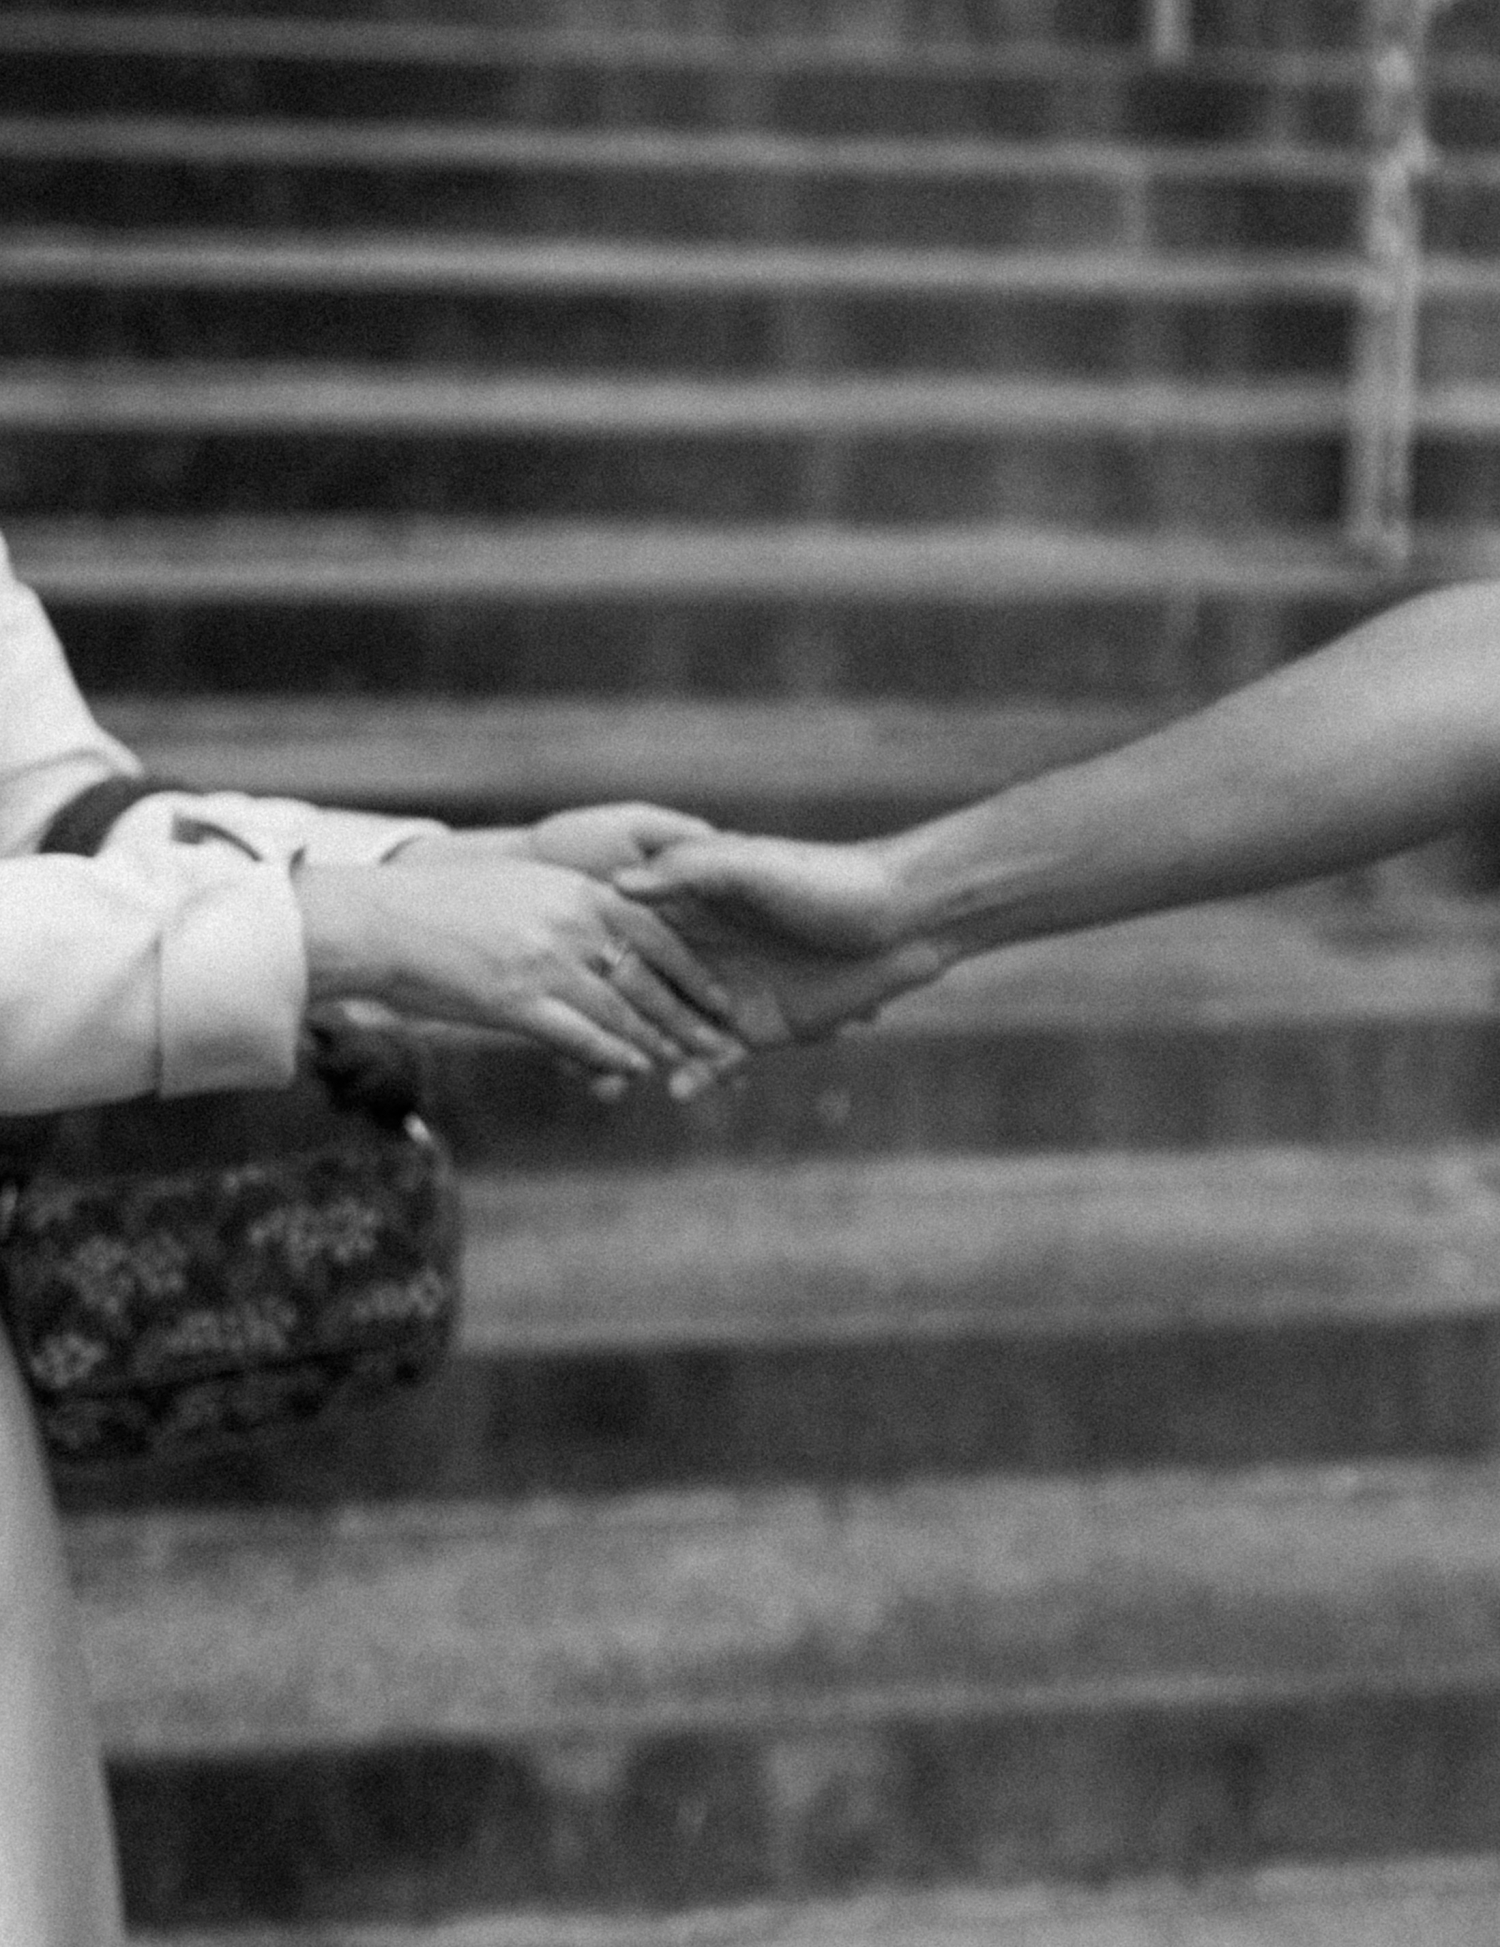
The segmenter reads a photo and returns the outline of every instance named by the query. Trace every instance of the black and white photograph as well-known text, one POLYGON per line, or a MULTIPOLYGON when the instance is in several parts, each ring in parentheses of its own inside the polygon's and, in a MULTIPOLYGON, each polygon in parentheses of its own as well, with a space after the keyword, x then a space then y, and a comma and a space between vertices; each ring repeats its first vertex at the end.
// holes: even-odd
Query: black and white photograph
POLYGON ((1500 1947, 1500 8, 1490 0, 0 0, 0 1947, 1500 1947))

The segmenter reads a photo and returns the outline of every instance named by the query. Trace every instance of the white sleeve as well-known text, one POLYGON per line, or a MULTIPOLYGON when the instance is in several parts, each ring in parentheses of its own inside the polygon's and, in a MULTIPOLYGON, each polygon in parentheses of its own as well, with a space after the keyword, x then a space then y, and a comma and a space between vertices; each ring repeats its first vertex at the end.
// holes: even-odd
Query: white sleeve
POLYGON ((292 1076, 308 981, 300 916, 288 874, 279 864, 257 864, 217 846, 172 846, 149 856, 128 853, 105 860, 50 856, 0 860, 0 1112, 25 1114, 123 1099, 150 1092, 173 1095, 228 1088, 283 1086, 292 1076))
POLYGON ((113 823, 105 850, 147 850, 176 841, 226 840, 255 858, 289 864, 297 860, 316 865, 379 864, 411 839, 442 833, 448 828, 437 821, 322 808, 288 798, 250 796, 234 792, 190 792, 166 791, 141 799, 113 823))
POLYGON ((36 596, 15 578, 4 544, 0 539, 0 855, 32 849, 55 813, 76 794, 110 775, 139 775, 138 761, 95 722, 73 682, 60 645, 36 596))
MULTIPOLYGON (((76 686, 57 637, 36 595, 16 578, 0 538, 0 855, 33 850, 57 810, 86 788, 111 775, 140 776, 140 760, 96 723, 76 686)), ((293 799, 255 797, 227 792, 168 792, 146 798, 118 819, 110 837, 131 848, 172 841, 180 821, 213 828, 256 857, 286 863, 300 855, 313 864, 379 863, 410 840, 448 829, 437 821, 322 808, 293 799)))

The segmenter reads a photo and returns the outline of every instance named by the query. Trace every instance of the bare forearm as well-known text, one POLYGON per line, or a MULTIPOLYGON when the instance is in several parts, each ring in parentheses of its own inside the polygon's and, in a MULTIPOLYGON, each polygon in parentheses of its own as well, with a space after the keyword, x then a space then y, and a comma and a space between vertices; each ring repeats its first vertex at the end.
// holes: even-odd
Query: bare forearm
POLYGON ((1431 838, 1500 798, 1500 584, 1477 584, 1418 598, 1368 622, 1331 646, 1129 746, 1025 783, 977 806, 887 841, 882 849, 896 892, 896 936, 939 939, 958 954, 1207 898, 1252 892, 1350 866, 1431 838))

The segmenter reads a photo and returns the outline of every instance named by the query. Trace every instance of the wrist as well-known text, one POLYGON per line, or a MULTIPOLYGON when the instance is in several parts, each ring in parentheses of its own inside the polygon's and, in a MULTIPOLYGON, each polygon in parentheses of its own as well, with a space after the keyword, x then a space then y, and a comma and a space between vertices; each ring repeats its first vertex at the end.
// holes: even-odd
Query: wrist
POLYGON ((959 942, 946 933, 937 902, 933 899, 932 865, 922 827, 867 841, 863 847, 877 891, 873 903, 873 921, 882 950, 900 952, 921 947, 950 959, 959 957, 959 942))
POLYGON ((355 997, 384 1000, 395 990, 396 974, 393 944, 401 932, 389 924, 379 867, 337 866, 300 866, 293 872, 293 887, 300 912, 308 972, 308 990, 310 1002, 355 997))
POLYGON ((471 862, 484 864, 506 859, 536 861, 539 855, 533 842, 534 827, 482 828, 428 832, 408 839, 386 854, 383 863, 417 867, 446 866, 471 862))
POLYGON ((1076 861, 1057 845, 1041 843, 1027 831, 1019 791, 1000 800, 896 834, 887 843, 885 869, 890 879, 894 940, 900 944, 922 944, 946 966, 967 957, 1022 941, 1081 920, 1062 920, 1068 887, 1077 876, 1076 861), (1004 823, 997 822, 997 810, 1003 806, 1004 823))

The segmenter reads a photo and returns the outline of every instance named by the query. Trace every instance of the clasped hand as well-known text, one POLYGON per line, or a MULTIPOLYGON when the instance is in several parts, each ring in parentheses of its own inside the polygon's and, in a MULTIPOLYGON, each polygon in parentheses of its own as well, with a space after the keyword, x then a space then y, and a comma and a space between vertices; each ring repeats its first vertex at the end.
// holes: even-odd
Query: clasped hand
POLYGON ((944 962, 930 947, 897 938, 889 883, 878 848, 806 844, 716 832, 701 820, 655 807, 625 804, 565 813, 525 830, 454 833, 413 842, 399 856, 387 889, 400 892, 406 949, 387 971, 380 997, 407 1013, 515 1031, 543 1041, 593 1074, 609 1092, 654 1069, 667 1072, 673 1092, 686 1098, 735 1069, 749 1051, 825 1034, 844 1021, 872 1014, 890 996, 939 972, 944 962))

